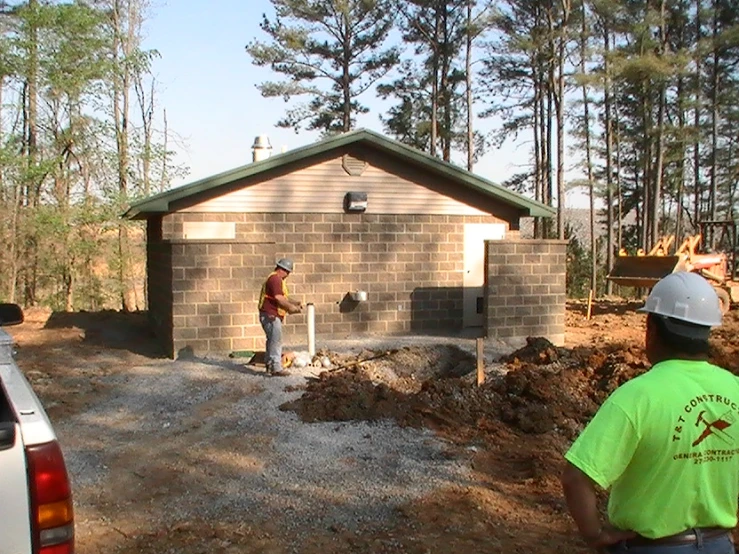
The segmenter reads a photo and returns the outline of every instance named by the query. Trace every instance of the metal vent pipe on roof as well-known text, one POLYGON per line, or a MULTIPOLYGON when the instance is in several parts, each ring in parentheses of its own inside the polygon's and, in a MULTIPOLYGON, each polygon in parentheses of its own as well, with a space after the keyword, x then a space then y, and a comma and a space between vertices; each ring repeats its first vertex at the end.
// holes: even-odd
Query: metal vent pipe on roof
POLYGON ((256 162, 269 158, 271 156, 272 146, 269 139, 268 135, 259 135, 255 137, 254 143, 252 147, 253 155, 253 161, 256 162))

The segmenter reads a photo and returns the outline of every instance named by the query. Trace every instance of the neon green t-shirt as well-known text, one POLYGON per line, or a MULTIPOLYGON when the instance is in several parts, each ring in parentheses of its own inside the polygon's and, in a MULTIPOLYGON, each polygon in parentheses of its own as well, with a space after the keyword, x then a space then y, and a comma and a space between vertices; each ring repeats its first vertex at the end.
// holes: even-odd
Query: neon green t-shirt
POLYGON ((703 361, 669 360, 657 364, 648 372, 624 384, 609 397, 564 457, 605 489, 610 489, 608 512, 610 523, 619 529, 632 530, 648 538, 664 537, 695 527, 734 527, 737 523, 737 499, 739 495, 739 379, 727 371, 703 361))

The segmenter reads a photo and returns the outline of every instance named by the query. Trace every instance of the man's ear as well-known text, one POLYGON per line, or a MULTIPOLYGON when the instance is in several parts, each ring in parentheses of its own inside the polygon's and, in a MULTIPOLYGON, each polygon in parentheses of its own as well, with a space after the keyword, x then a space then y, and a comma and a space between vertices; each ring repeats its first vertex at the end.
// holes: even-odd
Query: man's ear
POLYGON ((647 316, 646 326, 645 341, 645 347, 648 351, 654 347, 657 344, 659 335, 657 323, 654 315, 650 313, 647 316))
POLYGON ((646 322, 646 327, 648 331, 652 333, 656 331, 657 323, 656 323, 654 314, 648 312, 646 322))

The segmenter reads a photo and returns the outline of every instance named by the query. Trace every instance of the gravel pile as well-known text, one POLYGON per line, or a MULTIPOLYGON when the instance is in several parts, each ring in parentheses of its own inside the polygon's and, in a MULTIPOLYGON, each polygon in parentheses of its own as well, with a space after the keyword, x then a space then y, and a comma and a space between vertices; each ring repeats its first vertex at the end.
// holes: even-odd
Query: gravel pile
POLYGON ((101 395, 84 411, 56 424, 73 482, 80 534, 84 536, 85 526, 106 524, 128 535, 193 519, 278 522, 280 528, 297 537, 317 528, 353 529, 366 524, 381 525, 393 517, 395 507, 439 488, 464 483, 470 467, 451 448, 427 431, 400 428, 391 422, 302 423, 294 412, 279 410, 279 406, 300 397, 305 380, 314 370, 308 367, 289 377, 270 377, 227 359, 186 361, 155 360, 110 376, 98 377, 101 395))

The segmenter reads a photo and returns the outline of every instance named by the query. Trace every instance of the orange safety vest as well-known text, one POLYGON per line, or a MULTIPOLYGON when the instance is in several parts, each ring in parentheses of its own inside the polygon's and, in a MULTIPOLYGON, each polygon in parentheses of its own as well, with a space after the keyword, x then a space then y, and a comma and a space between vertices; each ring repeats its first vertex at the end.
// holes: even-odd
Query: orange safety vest
MULTIPOLYGON (((268 277, 263 284, 261 289, 258 307, 260 311, 261 311, 265 301, 268 298, 274 301, 274 297, 267 295, 266 290, 267 283, 272 276, 276 274, 276 272, 272 272, 268 277)), ((282 295, 286 297, 288 296, 288 290, 287 285, 285 279, 281 279, 282 287, 282 295)), ((277 309, 278 314, 282 319, 287 315, 287 311, 283 309, 278 306, 277 309)))

